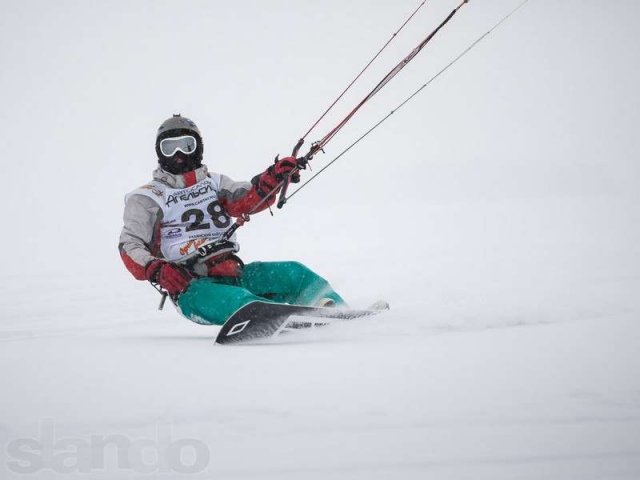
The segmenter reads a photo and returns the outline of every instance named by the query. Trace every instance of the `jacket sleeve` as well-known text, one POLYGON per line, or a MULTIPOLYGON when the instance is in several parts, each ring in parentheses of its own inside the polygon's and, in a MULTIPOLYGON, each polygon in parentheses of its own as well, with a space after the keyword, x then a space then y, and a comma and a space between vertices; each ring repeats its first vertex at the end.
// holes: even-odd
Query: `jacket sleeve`
POLYGON ((137 280, 145 280, 145 267, 159 255, 159 229, 163 216, 161 208, 151 199, 143 195, 134 194, 128 197, 125 206, 123 219, 124 223, 119 242, 119 249, 121 257, 126 267, 137 280))
POLYGON ((220 187, 218 195, 221 204, 228 214, 233 217, 238 217, 249 212, 256 213, 266 209, 275 202, 275 193, 262 203, 256 210, 252 212, 256 205, 262 201, 265 195, 257 186, 257 181, 247 182, 236 182, 226 175, 220 175, 220 187))

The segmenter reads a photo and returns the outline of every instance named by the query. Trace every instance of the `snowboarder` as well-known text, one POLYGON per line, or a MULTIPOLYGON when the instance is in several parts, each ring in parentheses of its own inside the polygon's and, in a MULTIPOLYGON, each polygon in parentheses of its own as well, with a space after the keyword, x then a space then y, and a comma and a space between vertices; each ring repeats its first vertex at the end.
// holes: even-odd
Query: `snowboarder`
MULTIPOLYGON (((311 306, 343 306, 344 301, 325 280, 299 262, 254 262, 244 265, 238 256, 239 246, 235 234, 205 257, 198 256, 198 247, 217 241, 232 224, 232 219, 267 209, 275 200, 278 189, 274 190, 286 175, 291 174, 297 165, 296 157, 289 157, 278 160, 249 182, 236 182, 227 176, 209 171, 203 163, 203 145, 201 133, 193 121, 176 113, 158 128, 155 145, 159 163, 151 182, 127 194, 125 198, 124 223, 120 238, 119 249, 124 264, 136 279, 150 281, 168 293, 184 316, 197 323, 221 325, 239 308, 255 300, 311 306)), ((291 177, 294 182, 300 179, 296 171, 291 177)))

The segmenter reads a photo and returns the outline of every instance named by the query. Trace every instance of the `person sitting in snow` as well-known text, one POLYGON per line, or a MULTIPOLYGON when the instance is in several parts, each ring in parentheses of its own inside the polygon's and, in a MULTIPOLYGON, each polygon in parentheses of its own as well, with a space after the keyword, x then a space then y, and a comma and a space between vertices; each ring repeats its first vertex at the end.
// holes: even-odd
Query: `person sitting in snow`
MULTIPOLYGON (((280 182, 297 167, 296 158, 289 157, 279 160, 248 182, 236 182, 227 176, 209 171, 203 163, 203 145, 201 133, 193 121, 176 113, 158 128, 155 145, 159 166, 153 173, 153 181, 125 195, 124 223, 119 242, 120 255, 126 267, 136 279, 150 281, 168 293, 184 316, 198 323, 222 325, 228 317, 245 304, 257 300, 304 305, 335 306, 344 305, 344 301, 325 280, 299 262, 253 262, 245 265, 237 255, 239 248, 235 233, 226 241, 216 245, 215 251, 204 257, 198 256, 198 248, 217 241, 233 225, 233 219, 264 210, 274 203, 280 182)), ((293 172, 292 181, 299 180, 298 173, 293 172)))

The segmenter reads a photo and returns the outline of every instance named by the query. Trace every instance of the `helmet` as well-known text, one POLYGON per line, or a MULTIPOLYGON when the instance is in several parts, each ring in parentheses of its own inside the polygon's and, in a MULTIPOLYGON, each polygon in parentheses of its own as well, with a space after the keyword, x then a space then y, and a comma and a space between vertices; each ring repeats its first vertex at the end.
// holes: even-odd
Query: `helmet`
POLYGON ((164 121, 160 126, 156 136, 155 149, 158 157, 158 161, 162 169, 173 174, 181 174, 198 168, 202 165, 203 149, 203 144, 201 134, 195 123, 191 120, 178 114, 174 114, 172 117, 164 121), (169 156, 165 156, 162 152, 160 146, 160 142, 167 138, 181 137, 182 136, 191 136, 195 138, 196 142, 196 149, 188 154, 180 150, 173 151, 169 156))

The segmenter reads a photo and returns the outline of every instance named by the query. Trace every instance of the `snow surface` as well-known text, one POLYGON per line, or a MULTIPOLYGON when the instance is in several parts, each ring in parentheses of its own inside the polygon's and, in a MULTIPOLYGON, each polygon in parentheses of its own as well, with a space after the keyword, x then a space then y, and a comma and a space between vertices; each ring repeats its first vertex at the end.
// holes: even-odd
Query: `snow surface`
MULTIPOLYGON (((515 17, 272 218, 261 214, 240 230, 244 261, 297 259, 324 275, 354 307, 385 297, 393 309, 381 316, 291 335, 262 345, 223 347, 212 344, 217 330, 184 321, 170 306, 157 312, 158 293, 123 270, 116 248, 124 193, 145 182, 154 166, 152 144, 156 126, 175 110, 193 118, 204 132, 206 161, 213 169, 243 180, 260 171, 278 151, 284 153, 411 9, 416 2, 282 2, 250 2, 234 7, 202 2, 108 2, 66 3, 25 1, 4 6, 0 22, 2 74, 0 78, 3 195, 2 268, 0 290, 0 478, 27 478, 486 479, 640 479, 640 197, 638 63, 637 2, 532 1, 515 17), (194 473, 162 470, 177 463, 168 450, 156 446, 185 446, 177 466, 195 464, 194 473), (130 441, 128 465, 113 442, 102 449, 100 439, 130 441), (25 473, 37 458, 44 458, 44 468, 25 473), (67 455, 67 473, 54 463, 67 455)), ((316 165, 324 164, 515 5, 512 1, 470 2, 439 37, 353 121, 316 165)), ((333 122, 458 2, 435 3, 396 42, 359 91, 351 94, 333 122)), ((328 118, 317 135, 333 125, 328 118)))

